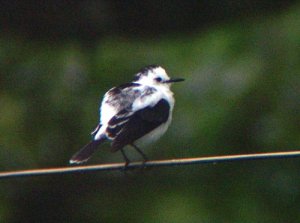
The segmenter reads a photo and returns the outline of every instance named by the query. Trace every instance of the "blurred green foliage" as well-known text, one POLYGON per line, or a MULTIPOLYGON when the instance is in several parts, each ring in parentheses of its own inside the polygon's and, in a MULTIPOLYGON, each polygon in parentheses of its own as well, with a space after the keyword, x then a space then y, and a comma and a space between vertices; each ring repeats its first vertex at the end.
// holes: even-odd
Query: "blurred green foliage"
MULTIPOLYGON (((168 35, 156 39, 146 38, 106 37, 92 47, 73 41, 60 42, 32 41, 15 36, 0 35, 0 166, 2 170, 38 168, 68 165, 69 157, 90 139, 89 133, 98 122, 98 105, 104 92, 113 86, 130 80, 135 72, 145 65, 154 63, 162 65, 172 77, 184 77, 186 81, 173 87, 176 97, 176 103, 173 122, 167 134, 157 143, 145 151, 152 159, 243 153, 292 150, 300 149, 300 7, 297 5, 278 14, 219 25, 200 33, 168 35)), ((0 222, 244 222, 298 222, 300 218, 300 161, 297 159, 247 162, 141 170, 130 172, 100 173, 7 180, 1 182, 0 201, 0 222)), ((104 145, 88 164, 122 161, 120 154, 109 152, 109 145, 104 145)), ((133 160, 136 155, 128 151, 133 160)))

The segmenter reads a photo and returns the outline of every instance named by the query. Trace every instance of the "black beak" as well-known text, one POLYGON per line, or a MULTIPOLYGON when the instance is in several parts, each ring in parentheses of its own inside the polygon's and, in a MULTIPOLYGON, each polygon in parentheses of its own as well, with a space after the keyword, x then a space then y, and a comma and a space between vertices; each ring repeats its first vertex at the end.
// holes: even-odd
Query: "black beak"
POLYGON ((175 79, 170 79, 166 81, 163 82, 166 83, 180 82, 185 80, 182 78, 173 78, 175 79))

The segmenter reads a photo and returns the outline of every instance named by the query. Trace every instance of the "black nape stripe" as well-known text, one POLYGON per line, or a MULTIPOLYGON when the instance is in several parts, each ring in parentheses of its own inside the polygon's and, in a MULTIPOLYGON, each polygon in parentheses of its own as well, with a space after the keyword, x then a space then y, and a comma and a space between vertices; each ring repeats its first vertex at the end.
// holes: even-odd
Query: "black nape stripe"
POLYGON ((159 65, 153 64, 151 65, 149 65, 144 67, 140 69, 136 75, 135 74, 134 81, 135 81, 139 80, 142 75, 147 75, 148 72, 151 71, 156 68, 160 67, 159 65))
POLYGON ((111 95, 121 94, 119 93, 121 93, 123 89, 130 87, 135 87, 140 85, 141 84, 130 82, 132 83, 128 83, 122 84, 118 86, 113 88, 109 91, 111 95))

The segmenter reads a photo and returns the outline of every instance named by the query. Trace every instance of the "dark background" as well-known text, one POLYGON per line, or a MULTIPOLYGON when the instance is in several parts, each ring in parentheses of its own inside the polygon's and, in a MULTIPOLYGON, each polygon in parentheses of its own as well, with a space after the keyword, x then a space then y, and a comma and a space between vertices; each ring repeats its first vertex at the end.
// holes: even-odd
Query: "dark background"
MULTIPOLYGON (((149 64, 161 64, 172 77, 182 77, 187 80, 173 87, 177 99, 172 124, 166 135, 158 142, 143 151, 152 159, 159 159, 264 152, 298 150, 300 142, 300 4, 296 1, 118 1, 95 1, 0 1, 0 167, 2 171, 67 166, 70 156, 91 139, 89 133, 96 125, 98 120, 98 108, 102 95, 112 86, 129 81, 140 68, 149 64)), ((299 159, 272 160, 147 169, 123 172, 88 173, 1 180, 0 185, 0 222, 233 222, 298 222, 300 218, 300 166, 299 159)), ((123 161, 120 153, 109 153, 109 144, 105 144, 87 164, 93 164, 123 161)), ((138 160, 139 156, 129 149, 128 153, 132 160, 138 160)))

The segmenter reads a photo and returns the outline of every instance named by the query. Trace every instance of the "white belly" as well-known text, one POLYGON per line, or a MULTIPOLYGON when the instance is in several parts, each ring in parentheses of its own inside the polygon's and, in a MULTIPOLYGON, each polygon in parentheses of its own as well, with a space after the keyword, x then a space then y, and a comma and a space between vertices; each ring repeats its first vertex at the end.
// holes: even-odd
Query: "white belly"
POLYGON ((171 114, 167 122, 158 127, 147 134, 139 139, 135 141, 136 145, 141 147, 145 146, 158 140, 167 130, 170 124, 172 117, 171 119, 171 114))

